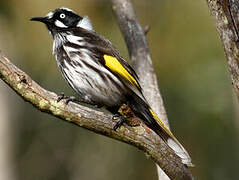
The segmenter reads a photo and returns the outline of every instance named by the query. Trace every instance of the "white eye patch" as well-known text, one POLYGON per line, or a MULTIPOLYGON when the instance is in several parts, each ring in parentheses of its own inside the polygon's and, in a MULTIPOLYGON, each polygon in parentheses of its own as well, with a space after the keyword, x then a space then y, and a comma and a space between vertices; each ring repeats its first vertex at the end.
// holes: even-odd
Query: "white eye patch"
POLYGON ((58 20, 56 20, 55 23, 56 26, 62 28, 67 28, 67 26, 60 21, 58 20))
POLYGON ((60 18, 64 19, 66 15, 63 13, 61 15, 60 13, 60 18))

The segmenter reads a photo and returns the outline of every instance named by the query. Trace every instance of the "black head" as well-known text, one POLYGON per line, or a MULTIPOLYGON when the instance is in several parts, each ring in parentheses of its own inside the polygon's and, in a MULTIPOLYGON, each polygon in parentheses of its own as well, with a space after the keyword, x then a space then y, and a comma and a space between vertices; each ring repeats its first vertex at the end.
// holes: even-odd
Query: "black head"
POLYGON ((46 24, 47 27, 50 32, 53 33, 57 32, 57 30, 68 28, 76 27, 80 27, 83 25, 81 24, 85 25, 86 29, 87 29, 86 25, 88 21, 88 27, 89 25, 92 29, 90 22, 88 18, 86 17, 83 18, 70 9, 66 8, 59 8, 55 10, 50 12, 44 17, 34 17, 29 20, 34 21, 38 21, 43 23, 46 24))

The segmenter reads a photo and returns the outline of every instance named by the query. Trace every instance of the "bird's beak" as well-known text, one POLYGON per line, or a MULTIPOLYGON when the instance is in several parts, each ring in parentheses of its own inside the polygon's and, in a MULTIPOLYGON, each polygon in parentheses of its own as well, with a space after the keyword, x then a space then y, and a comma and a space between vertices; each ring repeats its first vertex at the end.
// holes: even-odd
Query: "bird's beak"
POLYGON ((34 17, 29 20, 31 21, 38 21, 43 23, 46 24, 50 21, 49 20, 47 17, 34 17))

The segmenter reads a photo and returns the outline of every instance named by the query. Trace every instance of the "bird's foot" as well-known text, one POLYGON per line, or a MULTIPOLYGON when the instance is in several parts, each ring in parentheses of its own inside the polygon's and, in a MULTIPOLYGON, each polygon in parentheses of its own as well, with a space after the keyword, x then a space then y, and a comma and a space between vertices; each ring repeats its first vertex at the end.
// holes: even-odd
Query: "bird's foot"
POLYGON ((66 105, 67 104, 71 101, 74 102, 78 102, 78 99, 76 97, 72 96, 65 96, 63 92, 62 93, 61 92, 59 96, 58 94, 57 102, 60 102, 61 100, 65 100, 66 105))
POLYGON ((84 97, 86 98, 80 97, 78 98, 77 96, 77 98, 73 96, 65 96, 63 92, 59 94, 57 100, 57 102, 60 102, 61 100, 65 100, 65 103, 68 104, 70 102, 80 103, 84 103, 94 106, 96 108, 100 108, 104 106, 100 104, 96 104, 96 103, 92 101, 88 98, 84 97))
POLYGON ((58 96, 57 94, 57 102, 59 102, 64 99, 66 98, 66 97, 62 91, 58 96))
POLYGON ((116 124, 114 125, 113 130, 115 131, 123 125, 126 121, 126 119, 121 116, 122 115, 116 114, 111 118, 114 120, 118 120, 116 124))

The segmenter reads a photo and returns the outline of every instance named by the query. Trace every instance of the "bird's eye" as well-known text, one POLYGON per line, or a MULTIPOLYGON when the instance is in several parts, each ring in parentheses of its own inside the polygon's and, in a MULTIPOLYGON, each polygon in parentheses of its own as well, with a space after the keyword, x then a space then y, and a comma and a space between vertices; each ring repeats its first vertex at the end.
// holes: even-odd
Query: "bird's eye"
POLYGON ((61 15, 60 13, 60 18, 64 19, 66 15, 63 13, 61 15))

